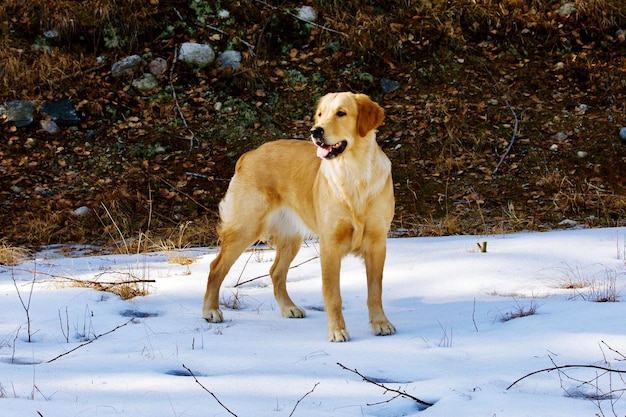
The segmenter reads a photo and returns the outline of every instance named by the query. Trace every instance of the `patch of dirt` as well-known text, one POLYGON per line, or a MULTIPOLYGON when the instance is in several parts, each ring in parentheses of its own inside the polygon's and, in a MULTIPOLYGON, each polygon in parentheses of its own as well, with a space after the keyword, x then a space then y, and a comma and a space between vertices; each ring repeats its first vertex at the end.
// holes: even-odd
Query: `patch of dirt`
POLYGON ((404 1, 306 2, 318 11, 317 24, 308 24, 295 17, 300 4, 253 1, 190 2, 152 0, 130 11, 130 2, 84 1, 85 12, 74 2, 8 1, 0 5, 0 57, 6 65, 0 71, 0 101, 30 99, 40 106, 47 101, 71 98, 82 120, 77 126, 64 126, 54 135, 40 128, 40 116, 28 127, 17 128, 9 122, 0 123, 0 227, 6 243, 36 246, 53 243, 97 243, 113 245, 130 238, 169 239, 184 245, 214 245, 217 204, 225 192, 238 156, 266 141, 285 137, 307 139, 316 100, 327 92, 345 90, 367 93, 386 109, 386 120, 379 130, 379 142, 392 161, 397 205, 393 233, 399 236, 487 233, 553 229, 566 218, 588 226, 621 226, 625 218, 626 147, 618 133, 626 124, 626 8, 623 1, 572 2, 577 12, 561 15, 562 1, 530 2, 404 1), (185 41, 207 42, 219 53, 228 49, 240 50, 244 58, 241 69, 189 68, 174 60, 176 48, 185 41), (144 71, 114 79, 110 64, 130 54, 140 54, 147 62, 159 56, 168 62, 168 70, 158 77, 159 87, 144 94, 130 84, 144 71), (385 94, 381 85, 384 78, 399 82, 399 89, 385 94), (41 34, 53 27, 60 35, 50 40, 41 34), (92 213, 78 217, 72 212, 85 205, 92 213))

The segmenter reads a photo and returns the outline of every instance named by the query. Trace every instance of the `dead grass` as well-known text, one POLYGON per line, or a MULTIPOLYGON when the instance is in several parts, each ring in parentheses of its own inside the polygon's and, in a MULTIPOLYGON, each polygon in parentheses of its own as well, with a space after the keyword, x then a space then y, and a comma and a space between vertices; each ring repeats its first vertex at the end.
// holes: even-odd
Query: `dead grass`
POLYGON ((0 241, 0 265, 15 266, 26 260, 30 253, 30 251, 24 248, 12 246, 0 241))
POLYGON ((516 307, 512 310, 508 312, 503 313, 500 318, 500 322, 507 322, 514 319, 530 316, 537 314, 537 311, 539 307, 535 301, 531 301, 529 305, 522 305, 518 303, 516 307))

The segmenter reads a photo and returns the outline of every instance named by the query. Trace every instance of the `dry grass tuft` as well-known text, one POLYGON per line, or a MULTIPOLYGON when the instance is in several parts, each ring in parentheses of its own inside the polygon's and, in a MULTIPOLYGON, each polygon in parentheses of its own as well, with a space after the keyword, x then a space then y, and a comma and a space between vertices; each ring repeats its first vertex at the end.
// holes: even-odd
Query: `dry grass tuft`
POLYGON ((508 312, 502 314, 500 321, 503 322, 507 322, 514 319, 535 315, 539 307, 535 301, 531 301, 529 305, 523 305, 517 304, 516 308, 508 312))
POLYGON ((30 253, 27 249, 8 245, 0 241, 0 265, 15 266, 22 262, 27 258, 30 253))

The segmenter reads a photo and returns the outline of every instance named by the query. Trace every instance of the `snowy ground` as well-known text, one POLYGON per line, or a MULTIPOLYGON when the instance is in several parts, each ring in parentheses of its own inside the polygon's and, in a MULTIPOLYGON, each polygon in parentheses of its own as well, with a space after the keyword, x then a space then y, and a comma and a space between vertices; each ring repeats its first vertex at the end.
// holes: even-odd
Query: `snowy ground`
POLYGON ((626 415, 626 398, 619 399, 626 385, 617 372, 606 373, 597 368, 571 368, 531 375, 507 389, 510 384, 531 372, 559 365, 588 365, 626 370, 625 304, 621 302, 595 302, 591 299, 619 295, 626 284, 626 229, 594 229, 492 236, 389 239, 383 299, 388 317, 398 329, 396 336, 373 337, 367 319, 364 268, 359 258, 345 258, 342 271, 344 310, 352 341, 335 344, 327 342, 319 269, 315 241, 304 247, 293 264, 304 263, 290 272, 290 294, 307 311, 306 319, 284 319, 277 310, 268 276, 234 289, 235 283, 267 274, 273 257, 272 250, 244 254, 226 279, 222 290, 224 301, 232 302, 236 295, 242 306, 236 310, 224 308, 225 322, 218 325, 205 322, 200 315, 205 281, 214 250, 189 250, 196 262, 188 266, 170 263, 166 252, 134 256, 63 256, 59 247, 37 254, 36 260, 9 267, 0 265, 0 415, 5 416, 282 416, 563 416, 626 415), (74 285, 66 279, 113 281, 131 277, 155 280, 145 285, 149 294, 126 301, 109 293, 74 285), (372 382, 434 404, 424 409, 414 399, 397 396, 372 382), (478 252, 477 242, 488 241, 487 253, 478 252), (516 314, 536 312, 516 319, 516 314), (366 382, 354 370, 371 380, 366 382))

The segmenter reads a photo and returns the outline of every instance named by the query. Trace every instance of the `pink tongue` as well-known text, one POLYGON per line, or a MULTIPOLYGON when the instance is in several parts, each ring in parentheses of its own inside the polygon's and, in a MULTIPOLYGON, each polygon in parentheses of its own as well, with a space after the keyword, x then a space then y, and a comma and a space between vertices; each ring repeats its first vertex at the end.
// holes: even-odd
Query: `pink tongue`
POLYGON ((317 146, 317 156, 321 158, 325 158, 330 152, 331 150, 329 146, 329 148, 325 148, 317 146))

